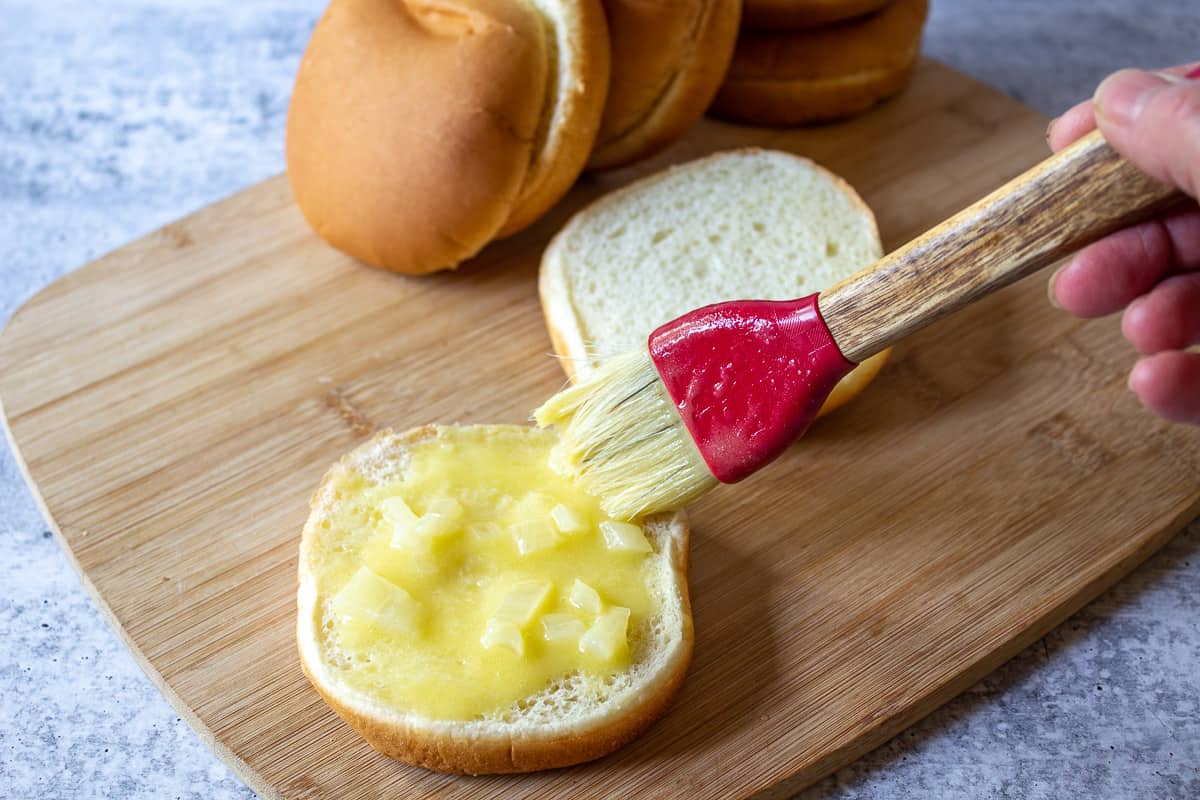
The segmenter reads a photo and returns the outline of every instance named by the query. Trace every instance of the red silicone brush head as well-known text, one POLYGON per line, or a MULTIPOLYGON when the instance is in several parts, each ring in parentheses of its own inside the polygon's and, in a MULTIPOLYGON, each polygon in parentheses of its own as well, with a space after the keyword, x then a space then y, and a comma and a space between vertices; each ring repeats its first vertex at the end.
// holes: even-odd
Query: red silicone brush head
POLYGON ((794 301, 734 301, 703 307, 660 327, 649 336, 649 353, 665 388, 714 477, 725 483, 736 482, 770 462, 806 430, 834 386, 856 366, 843 357, 819 312, 816 294, 794 301))

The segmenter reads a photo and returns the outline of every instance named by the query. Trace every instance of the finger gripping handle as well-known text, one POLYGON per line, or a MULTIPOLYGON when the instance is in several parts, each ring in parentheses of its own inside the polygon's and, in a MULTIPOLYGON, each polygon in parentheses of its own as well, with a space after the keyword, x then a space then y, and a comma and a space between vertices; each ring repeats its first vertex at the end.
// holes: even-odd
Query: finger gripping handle
POLYGON ((979 298, 1051 264, 1103 236, 1147 218, 1183 197, 1182 193, 1147 176, 1115 152, 1097 131, 1084 137, 871 266, 833 286, 820 296, 821 311, 845 357, 858 363, 921 328, 979 298))

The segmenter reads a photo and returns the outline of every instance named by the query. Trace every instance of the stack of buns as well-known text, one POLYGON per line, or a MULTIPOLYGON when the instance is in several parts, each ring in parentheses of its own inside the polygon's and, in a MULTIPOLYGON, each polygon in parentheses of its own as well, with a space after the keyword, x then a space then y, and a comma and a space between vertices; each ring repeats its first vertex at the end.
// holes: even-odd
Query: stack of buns
POLYGON ((830 121, 860 113, 900 91, 909 82, 918 54, 929 0, 354 0, 331 0, 300 63, 288 116, 286 151, 288 174, 297 204, 314 231, 331 245, 368 264, 410 275, 454 268, 494 240, 517 233, 540 219, 571 187, 582 171, 623 167, 655 154, 681 137, 702 114, 755 125, 784 126, 830 121))
POLYGON ((652 4, 639 0, 351 0, 333 0, 315 28, 299 69, 288 116, 286 154, 289 177, 298 206, 316 233, 333 246, 371 265, 413 275, 454 267, 494 240, 530 226, 564 195, 585 167, 600 169, 621 166, 653 154, 683 134, 700 117, 716 93, 732 55, 738 31, 740 0, 684 0, 652 4))
POLYGON ((742 29, 729 71, 710 111, 715 116, 747 124, 787 126, 831 121, 858 114, 899 92, 908 82, 917 60, 923 27, 928 11, 928 0, 745 0, 742 29))

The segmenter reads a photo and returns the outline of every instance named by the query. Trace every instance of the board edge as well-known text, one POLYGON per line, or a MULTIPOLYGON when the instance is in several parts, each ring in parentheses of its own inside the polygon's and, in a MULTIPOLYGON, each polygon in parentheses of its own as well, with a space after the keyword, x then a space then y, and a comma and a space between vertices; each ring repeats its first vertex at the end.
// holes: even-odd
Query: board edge
POLYGON ((751 800, 786 800, 885 744, 951 702, 1057 628, 1128 576, 1197 519, 1200 514, 1200 493, 1189 504, 1185 504, 1155 535, 1145 540, 1130 552, 1120 556, 1110 567, 1081 588, 1076 594, 1065 599, 1017 634, 941 685, 934 688, 892 716, 881 717, 874 730, 860 736, 807 769, 802 769, 792 776, 747 796, 751 800))
POLYGON ((0 394, 0 423, 14 460, 29 492, 48 526, 57 544, 64 553, 89 598, 121 642, 129 651, 135 662, 152 684, 216 757, 227 766, 257 794, 267 800, 283 800, 284 795, 258 774, 243 760, 223 744, 186 703, 182 701, 145 656, 80 565, 74 551, 51 513, 36 482, 33 478, 15 439, 0 394))

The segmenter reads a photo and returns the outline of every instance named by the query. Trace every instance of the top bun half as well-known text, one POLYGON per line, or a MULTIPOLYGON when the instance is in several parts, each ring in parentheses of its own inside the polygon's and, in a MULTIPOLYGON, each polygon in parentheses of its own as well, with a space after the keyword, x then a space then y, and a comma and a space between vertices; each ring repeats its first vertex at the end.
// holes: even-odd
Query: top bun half
POLYGON ((605 0, 605 10, 612 42, 612 74, 608 100, 588 167, 602 169, 617 167, 650 156, 682 136, 703 114, 719 87, 735 50, 742 0, 677 0, 673 2, 648 2, 644 0, 605 0))
POLYGON ((299 207, 315 232, 335 247, 369 264, 415 275, 455 266, 502 233, 511 233, 536 219, 565 192, 582 168, 595 135, 607 87, 608 51, 602 8, 594 0, 333 0, 316 26, 298 72, 287 123, 287 171, 299 207))

